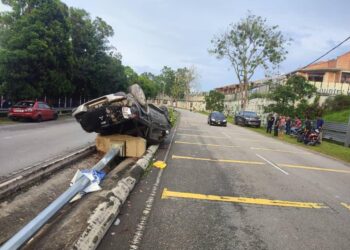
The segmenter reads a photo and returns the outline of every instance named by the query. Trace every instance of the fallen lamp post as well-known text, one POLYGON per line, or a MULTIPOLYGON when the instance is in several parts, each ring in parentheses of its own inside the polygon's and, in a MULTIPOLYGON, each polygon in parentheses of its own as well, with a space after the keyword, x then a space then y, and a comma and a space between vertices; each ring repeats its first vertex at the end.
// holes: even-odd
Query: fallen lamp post
MULTIPOLYGON (((12 250, 20 248, 23 244, 29 240, 41 227, 46 224, 49 219, 53 216, 67 203, 74 197, 79 193, 89 186, 91 182, 90 179, 83 175, 78 178, 78 180, 54 201, 46 208, 41 212, 18 232, 13 236, 5 243, 1 246, 0 250, 12 250)), ((120 145, 111 148, 108 152, 91 170, 101 171, 104 168, 110 163, 118 156, 123 153, 124 149, 124 145, 120 145)))

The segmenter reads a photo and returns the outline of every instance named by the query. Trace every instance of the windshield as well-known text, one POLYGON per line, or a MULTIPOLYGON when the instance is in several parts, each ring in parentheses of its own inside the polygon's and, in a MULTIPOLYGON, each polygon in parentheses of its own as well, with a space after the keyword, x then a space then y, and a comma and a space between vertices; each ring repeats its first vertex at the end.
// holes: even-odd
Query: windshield
POLYGON ((34 102, 30 101, 19 101, 21 102, 17 102, 14 106, 15 107, 32 107, 34 106, 34 102))
POLYGON ((243 114, 244 116, 251 117, 256 117, 257 115, 257 113, 255 112, 248 111, 244 111, 243 114))
POLYGON ((225 119, 225 117, 222 113, 216 112, 214 113, 212 113, 212 118, 217 119, 225 119))

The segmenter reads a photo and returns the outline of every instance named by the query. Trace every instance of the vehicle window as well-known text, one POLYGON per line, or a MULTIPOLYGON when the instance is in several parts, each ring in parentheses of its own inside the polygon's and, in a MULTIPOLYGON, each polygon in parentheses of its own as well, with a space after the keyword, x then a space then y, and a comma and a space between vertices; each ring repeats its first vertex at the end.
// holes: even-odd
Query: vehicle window
POLYGON ((44 108, 46 109, 50 109, 50 106, 46 105, 48 104, 43 104, 44 108))
POLYGON ((38 103, 38 107, 41 109, 45 109, 45 105, 42 103, 38 103))
POLYGON ((21 107, 25 108, 32 107, 34 106, 34 102, 28 101, 19 101, 21 102, 17 102, 14 106, 15 107, 21 107))
POLYGON ((218 119, 225 119, 225 116, 221 113, 213 113, 212 116, 213 118, 218 119))
POLYGON ((256 117, 257 115, 257 113, 255 112, 247 111, 242 112, 244 113, 244 116, 251 117, 256 117))

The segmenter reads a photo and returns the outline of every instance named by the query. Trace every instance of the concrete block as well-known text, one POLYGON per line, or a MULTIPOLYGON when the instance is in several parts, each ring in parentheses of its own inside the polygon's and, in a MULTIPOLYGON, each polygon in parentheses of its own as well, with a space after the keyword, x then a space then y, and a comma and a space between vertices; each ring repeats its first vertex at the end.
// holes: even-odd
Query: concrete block
POLYGON ((140 157, 145 153, 147 144, 145 139, 140 137, 135 137, 127 135, 123 135, 116 134, 112 135, 98 135, 96 139, 96 146, 97 150, 101 152, 106 153, 110 150, 114 143, 115 144, 125 143, 125 151, 124 156, 129 157, 140 157))

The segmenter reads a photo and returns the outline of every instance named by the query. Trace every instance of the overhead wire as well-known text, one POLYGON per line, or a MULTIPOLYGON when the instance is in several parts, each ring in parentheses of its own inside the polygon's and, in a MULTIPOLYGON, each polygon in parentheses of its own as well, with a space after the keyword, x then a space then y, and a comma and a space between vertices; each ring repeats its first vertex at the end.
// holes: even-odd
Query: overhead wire
POLYGON ((334 47, 319 57, 307 65, 300 69, 303 69, 308 67, 324 57, 325 56, 327 55, 334 50, 343 44, 350 39, 350 36, 348 37, 334 47))

